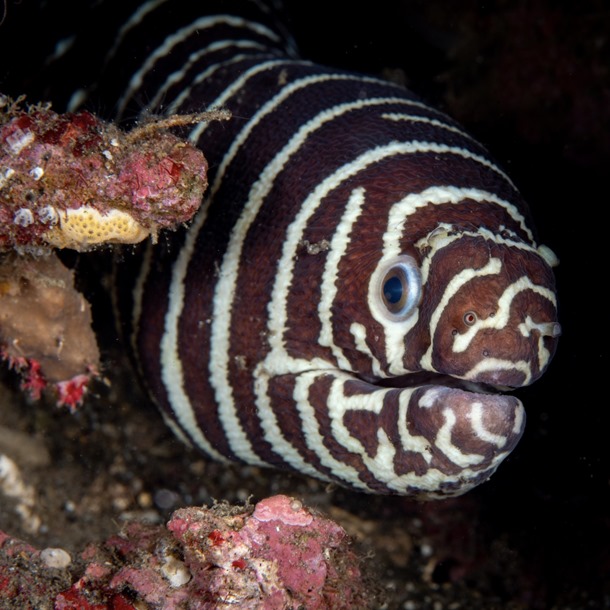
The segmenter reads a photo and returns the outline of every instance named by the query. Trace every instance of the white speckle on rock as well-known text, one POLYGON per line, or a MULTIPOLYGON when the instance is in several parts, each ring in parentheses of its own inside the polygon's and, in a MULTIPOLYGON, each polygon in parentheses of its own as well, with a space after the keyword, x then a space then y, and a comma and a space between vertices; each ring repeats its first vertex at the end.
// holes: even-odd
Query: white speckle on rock
POLYGON ((15 170, 11 168, 7 168, 2 176, 1 174, 0 177, 0 188, 2 188, 9 179, 15 174, 15 170))
POLYGON ((32 169, 31 169, 29 173, 34 179, 36 181, 40 180, 44 175, 44 173, 45 173, 43 168, 39 166, 37 166, 32 169))
POLYGON ((183 586, 191 580, 192 576, 187 566, 181 561, 170 554, 164 556, 164 563, 161 569, 162 573, 169 582, 172 587, 177 588, 183 586))
POLYGON ((50 568, 63 569, 68 567, 71 563, 72 559, 69 553, 63 549, 59 548, 44 548, 40 554, 40 559, 42 560, 46 567, 50 568))
POLYGON ((428 544, 422 544, 420 550, 422 556, 427 558, 432 556, 433 552, 434 552, 432 546, 428 544))

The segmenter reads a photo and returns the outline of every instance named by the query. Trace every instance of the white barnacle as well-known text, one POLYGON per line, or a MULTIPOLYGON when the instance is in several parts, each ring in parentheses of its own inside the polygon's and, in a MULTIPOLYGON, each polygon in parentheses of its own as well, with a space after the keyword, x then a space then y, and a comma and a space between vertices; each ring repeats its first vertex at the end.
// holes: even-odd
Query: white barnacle
POLYGON ((59 218, 57 210, 52 206, 44 206, 38 210, 38 216, 40 221, 44 224, 54 225, 57 224, 59 218))
POLYGON ((34 179, 36 181, 40 180, 44 175, 45 172, 43 168, 39 166, 35 166, 37 167, 32 168, 29 173, 34 179))
POLYGON ((26 227, 31 225, 34 221, 34 216, 31 210, 27 208, 20 208, 15 214, 13 220, 14 224, 22 227, 26 227))

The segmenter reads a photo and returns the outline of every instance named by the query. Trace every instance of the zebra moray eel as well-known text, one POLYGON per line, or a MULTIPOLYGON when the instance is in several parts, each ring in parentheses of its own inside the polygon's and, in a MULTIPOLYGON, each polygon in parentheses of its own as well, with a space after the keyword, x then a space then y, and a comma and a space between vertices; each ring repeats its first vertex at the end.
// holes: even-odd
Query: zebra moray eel
POLYGON ((124 264, 118 274, 129 284, 126 326, 145 383, 173 429, 211 458, 292 470, 368 493, 399 494, 433 498, 461 494, 488 478, 519 441, 526 419, 521 401, 501 391, 530 384, 544 372, 555 351, 559 334, 552 251, 536 242, 528 209, 512 181, 459 125, 400 86, 375 78, 320 66, 300 59, 283 27, 277 25, 272 11, 258 2, 221 2, 192 3, 151 0, 134 9, 117 29, 104 60, 104 72, 94 90, 74 92, 71 106, 101 99, 103 108, 115 104, 119 118, 132 117, 143 100, 154 113, 190 113, 217 106, 231 110, 230 123, 200 123, 187 136, 203 150, 210 163, 210 187, 199 214, 188 228, 124 264))

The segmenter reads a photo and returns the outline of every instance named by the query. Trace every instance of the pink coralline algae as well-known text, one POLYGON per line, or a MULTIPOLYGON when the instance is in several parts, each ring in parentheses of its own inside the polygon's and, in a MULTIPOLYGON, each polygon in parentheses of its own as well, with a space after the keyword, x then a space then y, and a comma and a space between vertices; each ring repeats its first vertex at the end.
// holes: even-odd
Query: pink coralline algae
POLYGON ((150 235, 156 237, 158 230, 177 226, 189 220, 199 207, 207 184, 207 163, 200 150, 169 132, 167 128, 201 120, 223 119, 228 117, 220 112, 183 117, 177 116, 144 124, 129 132, 123 132, 113 124, 104 122, 89 112, 57 114, 47 105, 34 105, 23 109, 21 103, 0 95, 0 251, 16 249, 21 252, 37 252, 46 247, 70 248, 83 251, 103 243, 136 243, 150 235))
POLYGON ((353 610, 372 608, 374 601, 366 592, 357 557, 353 552, 346 532, 336 523, 312 513, 295 500, 284 496, 276 496, 259 502, 253 510, 219 505, 212 508, 184 508, 174 513, 166 527, 134 523, 127 525, 123 532, 102 544, 89 546, 70 567, 41 570, 41 552, 5 537, 0 540, 0 598, 19 604, 24 608, 34 607, 29 591, 36 592, 35 603, 61 610, 88 608, 97 610, 138 608, 143 607, 162 610, 227 610, 238 607, 242 610, 353 610), (22 560, 21 564, 12 563, 18 549, 22 560), (44 599, 45 579, 51 584, 44 599), (28 560, 38 567, 34 570, 28 569, 28 560))

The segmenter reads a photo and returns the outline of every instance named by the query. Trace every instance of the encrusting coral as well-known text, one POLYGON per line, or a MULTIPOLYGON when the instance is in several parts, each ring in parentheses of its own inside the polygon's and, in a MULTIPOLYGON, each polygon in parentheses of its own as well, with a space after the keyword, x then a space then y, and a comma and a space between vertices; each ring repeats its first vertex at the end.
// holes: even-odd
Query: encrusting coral
POLYGON ((188 221, 199 208, 207 183, 207 162, 199 149, 168 131, 172 127, 178 127, 201 121, 224 120, 230 116, 222 110, 192 115, 176 115, 146 122, 127 133, 87 112, 58 114, 45 104, 28 105, 0 94, 0 357, 23 375, 22 387, 35 399, 49 386, 55 389, 59 404, 74 408, 81 402, 90 380, 100 370, 99 353, 93 332, 89 305, 74 286, 72 274, 54 254, 54 247, 86 251, 103 244, 133 244, 150 236, 155 240, 159 230, 174 228, 188 221))

